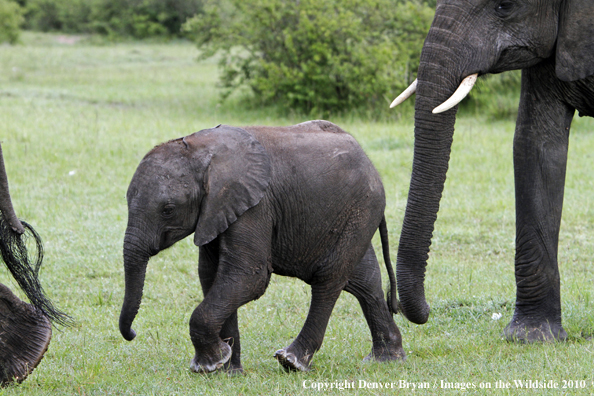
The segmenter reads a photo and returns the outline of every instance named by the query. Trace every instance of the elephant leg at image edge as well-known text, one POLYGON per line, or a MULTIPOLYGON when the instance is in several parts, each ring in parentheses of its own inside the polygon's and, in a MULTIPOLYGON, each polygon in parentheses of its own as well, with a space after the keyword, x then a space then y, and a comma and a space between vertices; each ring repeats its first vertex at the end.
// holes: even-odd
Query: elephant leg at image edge
POLYGON ((356 268, 350 278, 345 290, 353 295, 358 299, 371 332, 373 344, 371 353, 364 359, 381 362, 390 361, 401 361, 406 359, 406 355, 402 347, 402 338, 400 332, 393 319, 383 295, 380 268, 373 249, 371 245, 360 265, 356 268))
POLYGON ((17 297, 4 285, 0 284, 0 386, 4 386, 14 382, 20 383, 29 375, 42 359, 49 345, 51 338, 51 325, 47 317, 31 305, 22 301, 17 297))
POLYGON ((556 99, 540 83, 538 73, 529 69, 523 71, 521 104, 514 141, 514 164, 516 191, 516 244, 515 271, 517 290, 515 311, 512 319, 503 332, 507 339, 525 342, 565 340, 567 336, 561 322, 560 279, 557 260, 559 233, 563 201, 569 132, 574 110, 556 99))

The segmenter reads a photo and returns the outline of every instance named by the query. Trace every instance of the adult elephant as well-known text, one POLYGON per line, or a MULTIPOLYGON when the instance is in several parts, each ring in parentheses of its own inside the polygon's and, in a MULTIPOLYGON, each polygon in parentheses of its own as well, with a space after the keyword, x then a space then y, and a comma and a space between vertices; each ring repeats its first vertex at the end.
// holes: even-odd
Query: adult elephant
POLYGON ((12 205, 1 147, 0 145, 0 252, 3 260, 14 278, 30 300, 31 304, 21 301, 6 285, 0 284, 0 387, 13 382, 21 382, 30 374, 40 361, 48 347, 51 337, 51 321, 63 324, 68 324, 68 316, 57 310, 45 295, 38 279, 38 274, 43 256, 41 240, 32 227, 18 219, 12 205), (25 240, 30 233, 34 237, 37 251, 36 259, 31 262, 25 240))
POLYGON ((581 115, 594 116, 594 0, 438 0, 435 17, 423 47, 417 79, 392 105, 397 104, 416 90, 414 159, 408 200, 400 242, 397 265, 398 289, 404 314, 414 323, 425 323, 430 311, 424 295, 424 274, 434 226, 446 176, 453 135, 457 104, 470 90, 478 75, 522 69, 522 88, 514 144, 514 159, 516 198, 516 244, 515 271, 517 290, 515 312, 505 331, 506 338, 526 341, 563 340, 567 337, 561 321, 560 284, 557 257, 570 125, 576 109, 581 115))

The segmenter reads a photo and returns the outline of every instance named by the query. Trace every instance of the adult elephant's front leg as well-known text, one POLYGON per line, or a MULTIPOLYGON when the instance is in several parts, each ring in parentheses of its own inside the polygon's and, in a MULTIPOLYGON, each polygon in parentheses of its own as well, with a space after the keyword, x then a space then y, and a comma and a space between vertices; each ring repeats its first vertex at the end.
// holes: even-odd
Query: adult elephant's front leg
POLYGON ((516 244, 515 271, 517 294, 514 316, 504 331, 508 339, 528 342, 552 340, 564 340, 567 336, 561 322, 560 280, 557 260, 559 232, 562 210, 569 131, 574 110, 556 98, 551 93, 552 86, 543 81, 542 70, 536 68, 523 71, 521 101, 514 143, 514 162, 516 193, 516 244))

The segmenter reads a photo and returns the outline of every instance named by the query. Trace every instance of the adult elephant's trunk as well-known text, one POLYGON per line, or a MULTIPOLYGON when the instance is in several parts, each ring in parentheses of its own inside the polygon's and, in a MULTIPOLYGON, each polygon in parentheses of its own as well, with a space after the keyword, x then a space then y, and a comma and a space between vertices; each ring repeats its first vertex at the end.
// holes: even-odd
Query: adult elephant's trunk
POLYGON ((398 251, 397 264, 397 279, 402 313, 412 322, 422 324, 428 320, 429 307, 425 299, 424 285, 425 271, 432 236, 446 177, 453 136, 457 106, 440 114, 433 114, 433 110, 447 100, 458 87, 461 81, 460 57, 450 51, 444 51, 451 46, 445 43, 443 37, 443 29, 436 29, 437 18, 424 44, 417 80, 415 111, 415 138, 413 166, 409 194, 398 251), (436 30, 442 31, 436 35, 436 30))
POLYGON ((57 309, 47 297, 39 281, 39 272, 43 259, 43 245, 40 237, 34 229, 26 223, 19 220, 13 207, 9 191, 8 182, 2 154, 2 150, 0 145, 0 261, 4 262, 16 281, 27 296, 33 306, 44 314, 55 324, 66 326, 72 325, 72 319, 66 314, 57 309), (27 239, 32 237, 35 254, 28 249, 33 245, 25 243, 27 239))
POLYGON ((1 145, 0 146, 0 211, 12 229, 19 234, 23 234, 25 230, 22 224, 19 220, 14 210, 10 196, 7 177, 5 169, 1 145))
POLYGON ((133 340, 136 335, 135 331, 130 327, 137 314, 141 303, 146 270, 150 256, 145 247, 138 237, 127 231, 124 243, 124 258, 125 280, 125 294, 120 316, 119 323, 120 332, 125 339, 129 341, 133 340))

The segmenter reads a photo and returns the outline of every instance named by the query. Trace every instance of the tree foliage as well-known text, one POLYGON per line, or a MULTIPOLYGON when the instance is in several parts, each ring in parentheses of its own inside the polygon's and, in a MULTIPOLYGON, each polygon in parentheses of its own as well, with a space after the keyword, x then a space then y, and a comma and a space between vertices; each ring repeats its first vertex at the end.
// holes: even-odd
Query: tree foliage
POLYGON ((27 28, 43 31, 59 31, 69 33, 95 33, 115 37, 123 37, 143 38, 159 36, 179 36, 181 25, 189 18, 202 11, 202 0, 20 0, 26 3, 27 16, 27 28))
POLYGON ((262 104, 278 103, 301 112, 322 114, 366 107, 385 109, 395 93, 408 85, 415 76, 423 41, 428 30, 434 11, 421 1, 385 0, 213 0, 206 4, 204 13, 196 16, 185 24, 184 29, 195 41, 202 51, 202 58, 220 55, 221 81, 225 97, 239 87, 248 86, 262 104))
POLYGON ((13 44, 17 42, 19 37, 20 27, 24 20, 23 15, 23 11, 19 4, 10 0, 0 0, 0 43, 7 42, 13 44))

